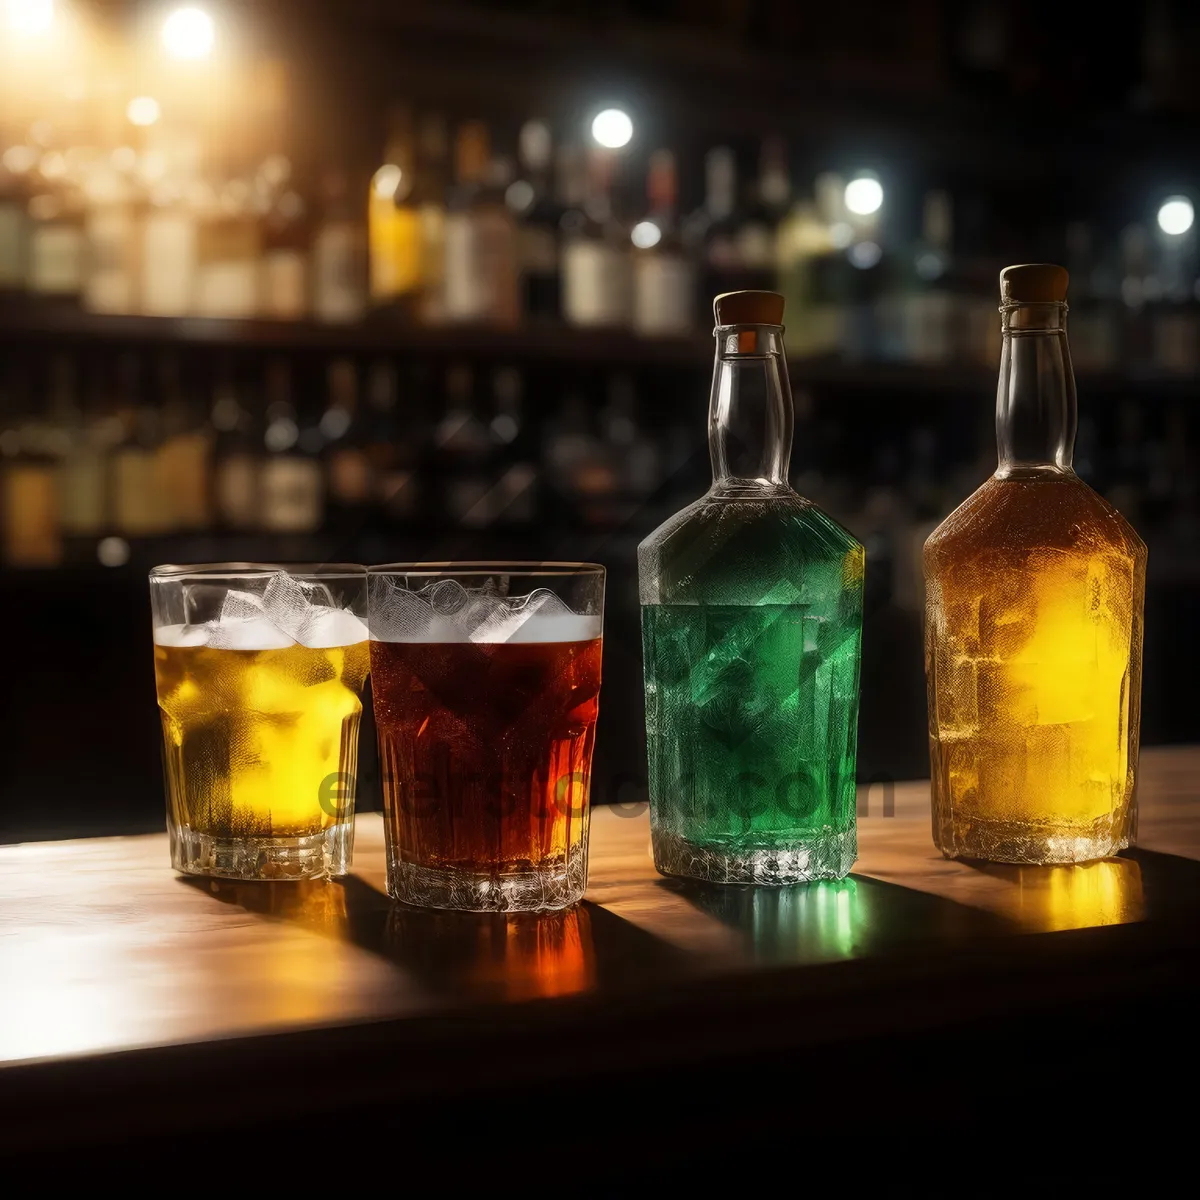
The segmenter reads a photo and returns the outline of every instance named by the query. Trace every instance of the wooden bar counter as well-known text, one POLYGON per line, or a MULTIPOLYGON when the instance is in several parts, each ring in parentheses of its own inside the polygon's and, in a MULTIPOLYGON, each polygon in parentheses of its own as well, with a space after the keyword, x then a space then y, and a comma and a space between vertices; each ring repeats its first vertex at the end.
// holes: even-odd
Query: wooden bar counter
POLYGON ((571 913, 512 917, 403 910, 386 900, 381 818, 359 816, 354 874, 332 884, 238 884, 179 878, 169 868, 166 835, 0 847, 0 1153, 40 1158, 59 1150, 136 1150, 139 1163, 231 1138, 339 1139, 338 1130, 412 1143, 402 1155, 422 1159, 447 1123, 477 1149, 515 1135, 536 1140, 541 1155, 569 1157, 581 1120, 624 1113, 623 1137, 606 1140, 595 1178, 653 1160, 678 1179, 671 1153, 716 1156, 723 1145, 747 1153, 797 1138, 838 1139, 864 1126, 905 1134, 963 1127, 1001 1112, 1128 1124, 1112 1105, 1150 1117, 1153 1075, 1195 1069, 1200 898, 1200 749, 1150 749, 1142 755, 1140 844, 1122 857, 1079 867, 1023 868, 945 862, 931 846, 927 783, 859 789, 860 861, 847 881, 774 891, 684 884, 653 872, 645 809, 594 812, 588 900, 571 913), (1137 1066, 1137 1101, 1114 1082, 1137 1066))

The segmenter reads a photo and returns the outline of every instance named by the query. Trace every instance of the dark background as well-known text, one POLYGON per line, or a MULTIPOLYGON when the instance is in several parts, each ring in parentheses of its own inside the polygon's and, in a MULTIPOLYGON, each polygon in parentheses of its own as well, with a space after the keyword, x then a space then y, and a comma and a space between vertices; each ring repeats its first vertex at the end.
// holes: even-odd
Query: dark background
MULTIPOLYGON (((743 0, 606 4, 212 3, 219 36, 245 60, 274 57, 289 64, 287 142, 300 189, 315 193, 323 170, 336 161, 364 198, 394 102, 488 122, 494 152, 512 156, 522 121, 544 118, 560 142, 585 143, 592 114, 610 104, 629 111, 636 133, 618 161, 614 209, 627 226, 645 214, 644 177, 650 151, 667 146, 677 155, 681 214, 703 213, 705 151, 720 143, 735 150, 740 187, 732 225, 751 219, 762 138, 785 138, 793 203, 811 197, 820 172, 875 173, 886 197, 871 238, 881 256, 871 268, 853 267, 843 250, 823 254, 809 305, 788 303, 797 422, 792 481, 868 544, 859 764, 861 779, 918 777, 927 771, 918 550, 925 534, 990 472, 997 345, 996 274, 1008 262, 1053 259, 1071 268, 1072 338, 1079 388, 1078 472, 1126 513, 1149 545, 1142 744, 1193 740, 1197 732, 1192 682, 1199 670, 1195 392, 1200 329, 1194 232, 1164 237, 1155 220, 1162 201, 1200 189, 1200 10, 1184 2, 1126 6, 1114 21, 1081 6, 999 2, 828 5, 743 0), (915 279, 926 196, 934 188, 950 196, 954 220, 937 279, 915 279), (911 313, 939 322, 936 336, 911 328, 911 313), (833 337, 805 337, 834 313, 833 337)), ((711 351, 702 304, 724 280, 706 269, 703 219, 689 252, 699 264, 694 334, 664 340, 524 318, 515 328, 423 327, 408 312, 376 311, 351 324, 95 315, 74 298, 38 296, 16 287, 0 297, 0 471, 54 459, 47 432, 66 426, 52 383, 65 358, 82 394, 97 378, 131 445, 141 437, 138 414, 163 404, 153 380, 168 359, 193 410, 207 414, 219 382, 234 380, 262 441, 265 373, 273 361, 290 363, 299 423, 317 425, 326 407, 330 360, 350 359, 363 379, 383 360, 397 371, 399 403, 390 431, 359 429, 363 449, 391 436, 413 473, 414 504, 400 517, 378 507, 330 508, 319 528, 287 535, 222 527, 138 534, 111 517, 88 535, 68 536, 43 566, 7 559, 0 573, 0 603, 8 628, 0 836, 9 840, 158 829, 162 811, 146 570, 157 562, 558 558, 600 561, 609 567, 604 679, 594 781, 597 802, 645 796, 635 548, 642 537, 707 486, 706 413, 711 351), (493 418, 495 370, 516 369, 523 397, 517 437, 467 454, 444 434, 449 374, 466 369, 480 422, 493 418), (537 470, 530 514, 466 529, 454 513, 453 486, 520 461, 537 470), (113 395, 130 355, 142 365, 140 395, 113 395)), ((74 4, 115 45, 131 42, 161 5, 74 4)), ((21 138, 43 100, 9 93, 0 140, 21 138)), ((360 807, 379 805, 369 724, 360 807)), ((214 463, 225 444, 210 428, 214 463)))

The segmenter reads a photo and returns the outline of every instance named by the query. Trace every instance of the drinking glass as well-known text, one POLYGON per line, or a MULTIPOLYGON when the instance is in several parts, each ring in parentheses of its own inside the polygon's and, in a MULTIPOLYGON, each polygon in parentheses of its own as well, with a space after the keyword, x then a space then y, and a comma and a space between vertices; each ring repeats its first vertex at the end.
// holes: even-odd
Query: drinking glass
POLYGON ((383 783, 389 893, 399 901, 436 908, 502 911, 560 909, 579 901, 586 887, 591 763, 601 675, 604 567, 583 563, 447 563, 390 565, 369 568, 370 660, 383 783))
POLYGON ((163 729, 164 768, 172 862, 180 872, 237 879, 296 879, 345 874, 351 860, 361 694, 368 668, 365 568, 351 565, 285 567, 259 564, 220 564, 199 566, 158 566, 150 574, 157 694, 163 729))

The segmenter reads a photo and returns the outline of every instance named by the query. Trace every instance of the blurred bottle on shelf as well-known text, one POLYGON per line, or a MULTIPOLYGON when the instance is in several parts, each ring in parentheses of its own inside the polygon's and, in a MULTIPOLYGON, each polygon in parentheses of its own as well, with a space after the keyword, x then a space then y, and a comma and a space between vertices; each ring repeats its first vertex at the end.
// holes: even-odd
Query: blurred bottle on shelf
POLYGON ((181 376, 178 361, 174 355, 166 354, 157 363, 157 402, 161 413, 162 439, 157 452, 158 485, 174 529, 189 532, 203 531, 211 526, 211 464, 212 440, 204 412, 194 401, 181 376))
POLYGON ((78 187, 59 172, 65 169, 64 156, 56 151, 43 155, 40 179, 29 202, 28 288, 34 295, 72 302, 79 301, 84 279, 85 241, 82 197, 78 187))
POLYGON ((407 316, 415 314, 421 280, 421 227, 419 211, 415 202, 416 180, 416 161, 413 111, 408 105, 395 105, 389 114, 388 133, 382 163, 375 171, 370 182, 368 204, 368 235, 370 294, 373 307, 397 309, 407 316))
POLYGON ((417 517, 419 496, 417 448, 418 439, 410 433, 406 437, 406 424, 410 431, 415 422, 402 420, 399 408, 398 372, 394 363, 385 358, 373 363, 368 374, 367 389, 368 424, 367 453, 376 501, 386 524, 404 524, 417 517))
POLYGON ((253 415, 243 403, 241 393, 228 361, 218 366, 210 418, 216 436, 213 478, 213 497, 217 517, 222 527, 231 531, 249 531, 258 525, 260 509, 260 488, 263 448, 253 415))
POLYGON ((654 441, 638 421, 636 388, 632 377, 624 372, 614 372, 608 379, 605 401, 598 415, 598 425, 601 438, 615 464, 619 508, 613 515, 614 521, 629 519, 659 484, 659 455, 654 441))
POLYGON ((784 333, 788 353, 795 356, 814 356, 834 351, 839 343, 837 317, 830 314, 827 287, 829 262, 835 251, 830 223, 823 219, 818 207, 811 198, 799 196, 778 228, 776 242, 779 289, 784 296, 789 319, 784 333))
POLYGON ((481 418, 475 392, 475 380, 471 368, 463 364, 452 364, 446 371, 443 414, 434 431, 434 441, 441 467, 443 495, 439 519, 467 529, 487 528, 494 516, 489 475, 489 463, 494 446, 487 424, 481 418))
POLYGON ((262 232, 262 257, 259 288, 261 314, 269 320, 301 320, 309 314, 311 292, 309 252, 311 231, 307 204, 300 189, 289 184, 276 195, 263 219, 262 232))
POLYGON ((1151 268, 1150 255, 1151 246, 1146 228, 1138 223, 1131 223, 1121 231, 1119 240, 1121 272, 1120 289, 1123 313, 1122 361, 1130 368, 1144 370, 1153 366, 1153 336, 1146 305, 1157 297, 1157 281, 1151 268))
POLYGON ((164 139, 160 150, 155 151, 164 172, 149 185, 141 231, 139 307, 146 316, 181 317, 192 309, 196 284, 198 241, 198 207, 206 201, 207 194, 199 179, 199 147, 194 141, 182 137, 164 139))
POLYGON ((28 176, 36 157, 32 148, 24 144, 11 108, 11 101, 6 97, 0 97, 0 295, 25 289, 27 277, 28 226, 28 176))
POLYGON ((788 171, 786 142, 781 138, 773 136, 764 139, 760 153, 759 174, 744 215, 734 233, 734 249, 740 272, 741 286, 750 289, 772 289, 776 288, 777 252, 776 241, 777 231, 787 212, 791 197, 791 183, 788 171))
POLYGON ((113 511, 116 533, 129 540, 152 536, 170 528, 172 518, 167 499, 162 493, 158 454, 161 438, 160 412, 147 393, 141 360, 136 354, 126 353, 117 362, 115 403, 124 436, 112 456, 112 481, 113 511))
POLYGON ((446 201, 448 186, 448 131, 445 116, 437 112, 421 114, 417 128, 417 174, 413 202, 418 214, 420 246, 419 255, 420 294, 419 315, 425 324, 436 325, 445 321, 445 239, 446 201))
POLYGON ((310 533, 320 529, 324 514, 324 482, 318 446, 308 443, 295 400, 291 367, 287 360, 277 359, 268 364, 265 388, 266 404, 263 440, 267 455, 260 472, 261 526, 267 532, 286 534, 310 533))
POLYGON ((5 563, 15 567, 55 567, 62 561, 63 551, 55 453, 46 427, 38 418, 39 407, 30 387, 28 373, 13 365, 0 382, 0 503, 0 543, 5 563))
MULTIPOLYGON (((955 319, 956 311, 955 301, 948 285, 951 268, 951 252, 953 236, 951 196, 941 188, 927 191, 923 202, 920 234, 905 266, 906 286, 900 298, 901 306, 899 357, 922 364, 939 365, 949 362, 956 353, 955 319)), ((989 325, 995 325, 994 313, 989 316, 989 325)))
POLYGON ((705 194, 702 210, 693 216, 692 225, 698 232, 702 248, 703 268, 700 304, 704 324, 710 317, 711 297, 744 287, 739 249, 740 226, 736 215, 737 191, 737 168, 733 150, 725 145, 710 148, 705 157, 705 194))
POLYGON ((117 152, 123 141, 125 114, 122 110, 122 95, 114 89, 102 97, 99 106, 99 126, 100 146, 91 148, 82 186, 85 207, 84 220, 84 275, 81 303, 90 311, 115 314, 129 314, 138 311, 139 247, 139 218, 136 189, 130 171, 122 168, 122 157, 117 152))
MULTIPOLYGON (((616 159, 612 151, 596 147, 588 151, 582 206, 569 211, 563 217, 562 276, 563 313, 568 324, 585 328, 616 328, 629 326, 632 294, 632 270, 629 235, 617 219, 612 200, 616 159)), ((571 194, 577 194, 577 183, 571 182, 571 194)))
POLYGON ((1070 307, 1071 350, 1073 365, 1082 372, 1110 369, 1114 366, 1120 339, 1111 308, 1100 291, 1093 226, 1086 222, 1073 220, 1066 227, 1067 266, 1072 282, 1072 297, 1070 307))
POLYGON ((256 156, 253 143, 254 129, 241 113, 217 109, 213 115, 214 130, 210 138, 208 160, 203 189, 197 189, 198 198, 195 277, 192 311, 200 317, 248 320, 260 312, 259 291, 262 225, 256 208, 253 181, 256 156))
POLYGON ((542 455, 549 485, 560 501, 555 514, 561 520, 565 518, 572 524, 599 526, 608 523, 611 517, 613 497, 618 493, 618 465, 615 454, 601 439, 591 410, 583 393, 572 387, 567 392, 558 411, 543 426, 542 455))
POLYGON ((328 506, 334 530, 348 539, 364 527, 375 491, 364 416, 360 411, 358 373, 355 363, 348 359, 335 359, 328 366, 328 401, 320 420, 320 430, 325 442, 328 506))
POLYGON ((561 312, 559 273, 559 227, 562 211, 551 188, 553 148, 549 126, 541 120, 530 120, 522 126, 519 136, 520 177, 508 188, 506 199, 518 219, 517 240, 523 317, 534 321, 558 319, 561 312))
POLYGON ((648 181, 649 213, 632 229, 631 238, 635 248, 633 266, 633 330, 644 336, 680 336, 692 331, 696 289, 696 272, 677 229, 677 175, 674 155, 668 150, 658 150, 650 158, 648 181))
POLYGON ((530 450, 530 437, 524 410, 524 382, 520 372, 513 367, 499 367, 492 374, 493 405, 489 428, 498 462, 490 495, 493 522, 500 527, 523 528, 530 526, 537 517, 537 494, 538 470, 530 450))
POLYGON ((1197 275, 1195 225, 1182 233, 1170 233, 1156 229, 1157 293, 1148 304, 1153 361, 1157 370, 1174 375, 1192 375, 1198 366, 1197 336, 1199 332, 1193 284, 1197 275))
POLYGON ((367 305, 366 264, 366 231, 353 203, 347 176, 341 168, 326 169, 321 181, 321 209, 313 239, 312 258, 313 312, 320 321, 339 324, 352 323, 363 319, 367 305))
POLYGON ((57 359, 53 366, 50 414, 65 439, 58 469, 59 507, 64 538, 90 543, 105 533, 111 524, 107 454, 111 448, 110 438, 112 431, 103 414, 107 391, 102 373, 94 363, 86 388, 86 401, 82 404, 74 364, 68 359, 57 359))
POLYGON ((254 172, 254 206, 260 215, 261 259, 259 266, 258 294, 261 316, 276 320, 298 320, 307 316, 310 308, 310 246, 312 235, 309 206, 291 152, 293 141, 289 120, 291 105, 290 85, 286 65, 275 58, 261 63, 256 76, 257 118, 259 145, 254 172))
POLYGON ((445 311, 448 322, 477 323, 506 327, 516 326, 519 316, 517 241, 514 217, 504 199, 510 179, 510 166, 504 159, 491 156, 488 129, 482 122, 472 121, 460 126, 456 144, 456 183, 448 208, 445 226, 445 311))

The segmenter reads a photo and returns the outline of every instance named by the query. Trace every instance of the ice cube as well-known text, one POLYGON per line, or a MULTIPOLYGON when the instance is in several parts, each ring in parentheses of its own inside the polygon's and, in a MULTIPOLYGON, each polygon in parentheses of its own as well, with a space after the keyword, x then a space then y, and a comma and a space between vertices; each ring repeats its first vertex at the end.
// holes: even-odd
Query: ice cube
POLYGON ((386 576, 372 576, 369 588, 369 634, 374 640, 407 643, 438 640, 431 636, 431 628, 434 618, 433 610, 427 599, 400 586, 386 576))
POLYGON ((154 640, 156 644, 167 647, 192 647, 206 645, 208 634, 204 625, 177 624, 160 627, 154 631, 154 640))
POLYGON ((306 623, 310 618, 312 607, 309 591, 285 571, 279 571, 272 574, 264 591, 261 603, 261 611, 280 629, 287 633, 294 640, 300 640, 306 623))
POLYGON ((368 631, 366 624, 351 611, 334 607, 313 605, 299 639, 304 646, 312 648, 328 648, 354 645, 367 639, 368 631))
POLYGON ((290 647, 296 643, 292 638, 266 617, 261 615, 256 617, 225 619, 209 623, 207 627, 207 644, 213 648, 257 651, 290 647))
POLYGON ((266 616, 262 597, 254 593, 230 589, 225 593, 220 612, 219 622, 257 619, 266 616))

